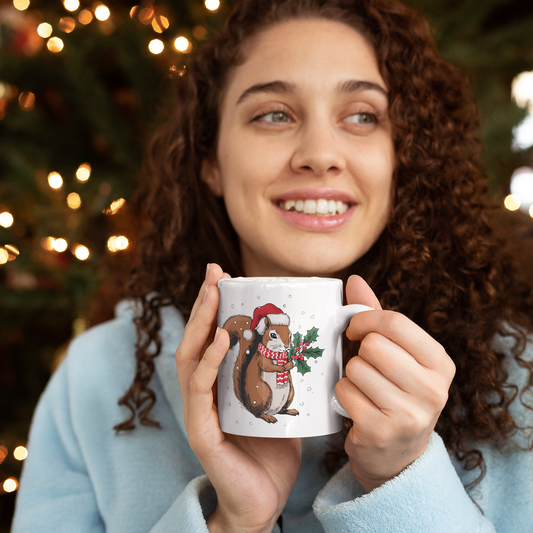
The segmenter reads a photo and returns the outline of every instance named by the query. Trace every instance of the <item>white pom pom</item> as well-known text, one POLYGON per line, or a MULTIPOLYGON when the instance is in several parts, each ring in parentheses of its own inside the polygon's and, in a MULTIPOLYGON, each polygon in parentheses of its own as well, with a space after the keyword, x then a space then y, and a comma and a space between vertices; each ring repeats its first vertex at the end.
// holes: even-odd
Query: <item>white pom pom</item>
POLYGON ((251 330, 249 329, 248 329, 243 332, 243 338, 248 341, 252 340, 253 334, 251 330))

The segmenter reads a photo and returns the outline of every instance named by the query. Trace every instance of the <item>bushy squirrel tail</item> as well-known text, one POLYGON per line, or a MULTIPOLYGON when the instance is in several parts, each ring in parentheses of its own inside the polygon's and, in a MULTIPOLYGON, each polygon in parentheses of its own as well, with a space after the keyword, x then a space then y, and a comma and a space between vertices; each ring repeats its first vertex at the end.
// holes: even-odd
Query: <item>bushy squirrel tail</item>
POLYGON ((234 371, 234 387, 235 393, 239 401, 243 404, 242 393, 244 389, 244 383, 245 371, 251 355, 246 353, 250 345, 253 336, 250 329, 251 321, 251 317, 243 315, 239 315, 228 318, 223 327, 228 331, 230 338, 230 347, 228 351, 238 351, 234 371))

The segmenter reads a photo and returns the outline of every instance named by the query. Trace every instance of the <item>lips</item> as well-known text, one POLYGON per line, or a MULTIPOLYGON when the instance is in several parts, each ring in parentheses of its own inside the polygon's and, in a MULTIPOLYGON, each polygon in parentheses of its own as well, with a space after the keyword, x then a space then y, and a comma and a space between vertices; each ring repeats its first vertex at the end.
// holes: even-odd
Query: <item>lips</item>
POLYGON ((288 222, 303 229, 319 231, 332 231, 344 225, 351 217, 356 207, 357 203, 350 194, 338 189, 323 188, 315 189, 311 188, 292 191, 273 201, 282 217, 288 222))

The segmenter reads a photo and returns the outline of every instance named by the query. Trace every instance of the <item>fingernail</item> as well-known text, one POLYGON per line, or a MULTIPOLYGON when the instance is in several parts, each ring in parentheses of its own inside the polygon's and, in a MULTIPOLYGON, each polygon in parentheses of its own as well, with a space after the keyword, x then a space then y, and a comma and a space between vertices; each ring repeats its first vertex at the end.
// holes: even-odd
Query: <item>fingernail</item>
POLYGON ((208 263, 206 267, 206 276, 205 274, 206 279, 207 279, 209 272, 210 268, 210 264, 208 263))
POLYGON ((222 328, 218 327, 217 326, 215 335, 214 339, 214 343, 216 343, 217 342, 220 335, 220 331, 221 329, 222 328))
POLYGON ((207 297, 208 291, 209 286, 208 288, 207 286, 204 293, 203 301, 204 303, 207 297))

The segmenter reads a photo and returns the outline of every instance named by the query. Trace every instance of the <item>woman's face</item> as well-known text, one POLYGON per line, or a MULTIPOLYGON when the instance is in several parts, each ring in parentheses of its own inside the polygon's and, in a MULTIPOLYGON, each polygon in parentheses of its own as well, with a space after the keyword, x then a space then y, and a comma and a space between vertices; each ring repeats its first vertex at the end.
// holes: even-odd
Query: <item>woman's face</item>
POLYGON ((334 275, 364 255, 376 241, 384 228, 391 208, 392 180, 395 161, 388 110, 387 88, 380 74, 373 49, 358 32, 343 24, 322 19, 298 19, 279 23, 263 32, 246 44, 247 60, 232 71, 221 105, 219 138, 216 161, 203 165, 203 178, 215 194, 223 196, 229 217, 239 237, 245 275, 252 276, 334 275))

